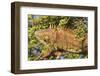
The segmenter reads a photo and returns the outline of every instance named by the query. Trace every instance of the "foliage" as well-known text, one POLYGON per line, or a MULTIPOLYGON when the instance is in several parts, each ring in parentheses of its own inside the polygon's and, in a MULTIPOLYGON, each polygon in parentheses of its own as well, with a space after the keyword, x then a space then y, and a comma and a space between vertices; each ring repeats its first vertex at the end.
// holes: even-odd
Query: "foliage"
POLYGON ((81 38, 84 37, 87 32, 87 22, 86 24, 85 20, 82 19, 84 18, 80 19, 76 19, 76 21, 74 21, 74 25, 75 29, 74 30, 77 38, 81 38))
POLYGON ((63 27, 63 28, 67 28, 69 26, 67 24, 70 18, 71 17, 66 17, 62 19, 61 19, 59 23, 59 25, 63 27))
POLYGON ((64 56, 64 57, 70 59, 75 59, 80 58, 80 54, 69 53, 64 56))

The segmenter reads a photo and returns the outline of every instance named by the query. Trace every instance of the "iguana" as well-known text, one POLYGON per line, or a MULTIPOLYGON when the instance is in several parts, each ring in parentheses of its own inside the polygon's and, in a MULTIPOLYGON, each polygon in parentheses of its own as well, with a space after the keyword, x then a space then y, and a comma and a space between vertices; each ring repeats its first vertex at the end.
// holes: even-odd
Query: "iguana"
POLYGON ((47 50, 44 51, 46 52, 41 53, 41 55, 43 58, 49 56, 47 55, 51 54, 52 50, 51 48, 53 48, 59 51, 60 50, 62 49, 63 50, 66 52, 79 53, 85 50, 81 48, 85 48, 83 47, 87 46, 87 37, 85 37, 82 39, 83 38, 80 39, 76 38, 73 30, 69 29, 63 30, 65 29, 59 28, 53 29, 47 28, 49 29, 42 29, 40 30, 35 32, 35 37, 43 44, 45 45, 43 46, 47 46, 47 50))

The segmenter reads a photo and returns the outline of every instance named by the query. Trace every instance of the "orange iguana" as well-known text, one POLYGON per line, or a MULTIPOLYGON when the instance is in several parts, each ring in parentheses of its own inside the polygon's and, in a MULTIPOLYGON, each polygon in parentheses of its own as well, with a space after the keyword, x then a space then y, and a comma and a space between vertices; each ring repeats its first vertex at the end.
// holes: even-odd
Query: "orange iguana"
POLYGON ((83 38, 80 39, 76 38, 74 33, 73 30, 67 29, 65 30, 61 28, 52 29, 48 28, 49 29, 43 29, 35 32, 35 37, 43 44, 45 45, 43 46, 47 46, 47 50, 44 50, 46 51, 42 53, 42 57, 45 57, 49 55, 52 51, 50 48, 55 48, 57 50, 61 49, 67 52, 78 53, 82 52, 83 51, 85 50, 81 48, 85 48, 83 47, 87 46, 87 37, 85 37, 82 39, 83 38), (48 54, 45 54, 46 53, 48 54))

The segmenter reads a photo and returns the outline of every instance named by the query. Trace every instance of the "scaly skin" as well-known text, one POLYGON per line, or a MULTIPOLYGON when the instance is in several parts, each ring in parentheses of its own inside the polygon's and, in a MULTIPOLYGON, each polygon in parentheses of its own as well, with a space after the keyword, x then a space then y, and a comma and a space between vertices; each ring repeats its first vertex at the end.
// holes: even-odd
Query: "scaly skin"
MULTIPOLYGON (((35 35, 38 40, 43 44, 46 46, 48 46, 48 49, 43 53, 41 55, 43 58, 49 55, 52 51, 50 48, 55 48, 57 50, 62 49, 68 52, 78 53, 82 52, 81 44, 84 49, 84 46, 88 46, 87 45, 86 41, 87 43, 87 38, 85 39, 78 39, 76 38, 74 33, 73 30, 67 29, 65 30, 61 28, 59 28, 53 29, 49 28, 47 29, 43 29, 35 32, 35 35), (83 46, 82 44, 83 42, 83 46)), ((60 57, 60 52, 59 55, 60 57)))

